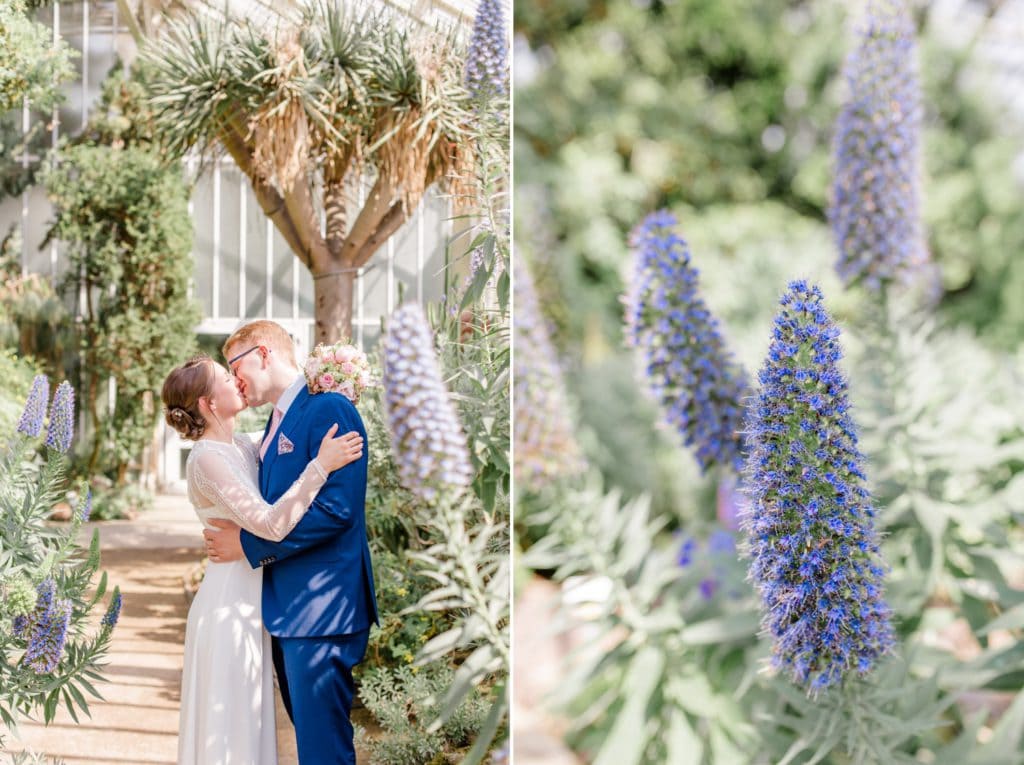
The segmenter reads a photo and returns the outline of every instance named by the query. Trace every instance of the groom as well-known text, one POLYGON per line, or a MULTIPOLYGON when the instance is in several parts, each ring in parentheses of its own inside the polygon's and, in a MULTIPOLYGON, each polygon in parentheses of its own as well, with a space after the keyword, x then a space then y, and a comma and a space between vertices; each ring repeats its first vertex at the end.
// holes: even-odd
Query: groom
MULTIPOLYGON (((378 619, 364 513, 368 452, 365 447, 362 458, 331 474, 306 514, 282 542, 272 543, 257 537, 226 521, 213 521, 222 530, 205 532, 210 559, 222 562, 244 558, 254 567, 263 567, 262 619, 272 637, 273 657, 284 704, 295 727, 300 765, 356 765, 350 712, 355 690, 351 670, 364 657, 371 623, 378 619)), ((224 343, 223 352, 247 405, 276 404, 260 447, 259 482, 266 502, 277 502, 315 456, 325 432, 336 422, 340 432, 357 431, 367 440, 359 413, 348 399, 337 393, 310 394, 295 362, 293 341, 284 328, 271 321, 255 321, 240 328, 224 343)))

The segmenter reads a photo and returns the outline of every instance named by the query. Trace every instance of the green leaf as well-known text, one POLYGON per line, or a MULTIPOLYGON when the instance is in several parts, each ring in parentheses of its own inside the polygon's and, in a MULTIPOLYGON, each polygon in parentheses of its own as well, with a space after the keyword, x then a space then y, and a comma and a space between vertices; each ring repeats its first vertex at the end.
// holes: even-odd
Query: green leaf
POLYGON ((665 667, 665 656, 657 647, 643 646, 627 669, 623 691, 624 703, 615 720, 593 765, 639 765, 643 760, 648 739, 645 733, 650 715, 648 708, 651 698, 661 681, 665 667))
POLYGON ((731 641, 748 639, 756 634, 760 621, 760 616, 757 612, 749 611, 716 618, 690 625, 684 628, 680 634, 680 638, 686 645, 701 645, 716 644, 731 641))
POLYGON ((460 765, 478 765, 486 754, 489 747, 508 708, 508 698, 505 683, 497 691, 497 697, 493 703, 486 719, 478 734, 473 747, 462 761, 460 765))
POLYGON ((668 732, 666 738, 667 762, 677 765, 701 765, 704 751, 702 742, 690 725, 686 714, 678 709, 674 709, 670 712, 668 724, 668 732))
MULTIPOLYGON (((1024 740, 1024 691, 1018 693, 1010 706, 1003 714, 994 728, 992 737, 979 751, 975 756, 983 754, 990 756, 1003 753, 1014 752, 1021 753, 1024 740)), ((980 760, 974 760, 980 763, 984 758, 980 760)))
POLYGON ((485 289, 491 273, 485 267, 479 267, 473 277, 473 278, 463 297, 459 307, 460 311, 466 309, 480 301, 485 289))
POLYGON ((1011 630, 1024 628, 1024 604, 1020 604, 1005 612, 978 630, 976 634, 980 636, 986 635, 995 630, 1011 630))

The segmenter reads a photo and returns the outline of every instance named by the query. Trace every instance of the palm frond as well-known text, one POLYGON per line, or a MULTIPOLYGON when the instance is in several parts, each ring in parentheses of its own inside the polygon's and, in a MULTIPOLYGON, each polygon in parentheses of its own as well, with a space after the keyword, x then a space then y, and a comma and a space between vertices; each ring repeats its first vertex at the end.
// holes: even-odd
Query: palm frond
POLYGON ((213 146, 220 126, 229 120, 236 107, 238 81, 234 75, 230 53, 233 42, 226 22, 209 17, 198 16, 171 24, 165 37, 151 41, 143 50, 142 56, 152 66, 151 95, 155 125, 168 152, 175 156, 181 156, 194 146, 205 155, 213 146))

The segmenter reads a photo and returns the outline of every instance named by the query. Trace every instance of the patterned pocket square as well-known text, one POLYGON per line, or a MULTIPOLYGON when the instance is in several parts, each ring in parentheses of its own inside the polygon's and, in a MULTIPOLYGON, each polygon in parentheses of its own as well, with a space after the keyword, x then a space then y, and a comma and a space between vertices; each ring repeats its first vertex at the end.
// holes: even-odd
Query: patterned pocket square
POLYGON ((290 453, 294 450, 294 445, 284 434, 280 434, 278 441, 278 446, 277 453, 278 455, 290 453))

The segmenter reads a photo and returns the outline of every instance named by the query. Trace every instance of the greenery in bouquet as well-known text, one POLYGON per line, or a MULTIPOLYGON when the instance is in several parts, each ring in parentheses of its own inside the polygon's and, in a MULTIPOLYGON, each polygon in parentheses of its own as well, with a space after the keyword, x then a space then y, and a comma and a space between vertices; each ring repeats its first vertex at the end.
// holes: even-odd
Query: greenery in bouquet
POLYGON ((77 720, 79 711, 88 712, 87 695, 101 697, 95 685, 103 680, 102 664, 123 603, 116 587, 100 619, 94 610, 107 593, 106 573, 93 585, 100 564, 99 535, 95 531, 87 551, 76 542, 82 524, 91 517, 92 496, 83 486, 70 525, 54 529, 45 522, 65 490, 75 415, 73 388, 66 382, 60 383, 50 404, 48 379, 41 374, 34 379, 25 407, 0 461, 0 503, 3 511, 0 523, 0 589, 3 594, 0 619, 0 719, 7 729, 16 729, 19 716, 40 714, 46 723, 52 721, 60 704, 77 720), (41 463, 34 459, 45 425, 45 457, 41 463))

